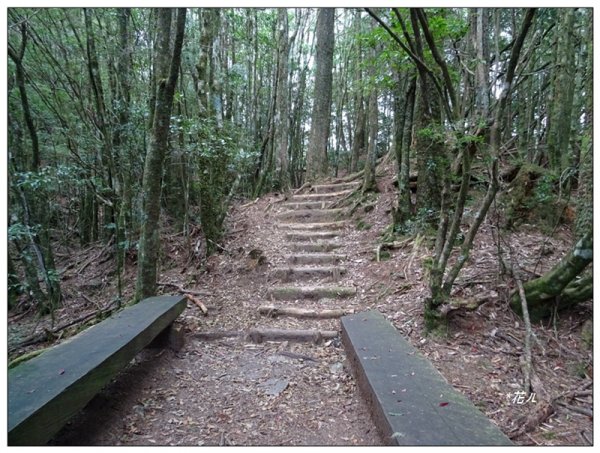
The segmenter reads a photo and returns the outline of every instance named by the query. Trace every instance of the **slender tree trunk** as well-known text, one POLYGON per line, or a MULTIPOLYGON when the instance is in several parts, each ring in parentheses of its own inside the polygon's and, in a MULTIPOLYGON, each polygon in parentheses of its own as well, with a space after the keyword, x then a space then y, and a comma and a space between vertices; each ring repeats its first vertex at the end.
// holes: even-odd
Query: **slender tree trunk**
POLYGON ((398 116, 394 115, 395 127, 402 130, 397 130, 396 135, 395 147, 398 166, 398 191, 397 206, 393 214, 395 226, 399 226, 409 219, 412 213, 412 206, 410 186, 410 148, 412 140, 413 118, 414 104, 415 106, 416 77, 411 77, 405 96, 400 97, 401 93, 396 92, 396 99, 395 101, 398 105, 396 112, 398 116), (400 105, 403 101, 404 105, 400 112, 400 105))
POLYGON ((356 118, 354 132, 354 137, 352 143, 350 172, 353 173, 357 172, 359 163, 360 157, 365 152, 366 134, 366 116, 364 104, 364 99, 362 93, 358 93, 355 103, 356 107, 356 118))
POLYGON ((165 8, 157 10, 158 18, 158 36, 156 48, 157 77, 156 100, 152 136, 146 158, 142 185, 143 199, 143 219, 138 259, 138 276, 136 294, 136 301, 155 295, 159 254, 161 246, 159 230, 161 184, 163 162, 167 151, 171 112, 173 103, 174 92, 178 76, 184 34, 186 11, 185 7, 177 10, 177 25, 173 49, 170 48, 171 32, 172 10, 165 8))
POLYGON ((132 154, 130 148, 130 137, 129 126, 130 122, 131 84, 131 69, 132 51, 129 27, 129 23, 131 19, 131 8, 123 8, 118 10, 119 46, 121 51, 118 56, 117 69, 117 86, 115 98, 115 109, 118 119, 118 125, 115 129, 113 136, 113 144, 116 151, 115 157, 120 194, 119 210, 116 225, 116 238, 118 289, 119 297, 122 297, 122 274, 124 270, 125 256, 131 227, 132 191, 132 177, 131 173, 132 161, 132 154))
POLYGON ((113 233, 112 229, 107 228, 108 224, 116 225, 115 210, 118 200, 114 191, 114 169, 111 126, 109 123, 105 100, 104 91, 97 54, 95 40, 95 36, 92 26, 92 14, 90 9, 83 8, 87 39, 86 44, 87 48, 88 72, 96 109, 96 126, 101 135, 102 143, 100 158, 102 166, 102 173, 103 184, 106 184, 106 190, 101 190, 103 199, 107 200, 103 207, 103 227, 102 234, 105 239, 109 239, 113 233))
POLYGON ((289 122, 288 76, 289 72, 289 66, 288 62, 289 56, 288 25, 287 8, 279 8, 278 13, 278 54, 277 77, 276 103, 275 114, 275 136, 274 138, 278 164, 277 172, 281 190, 287 192, 290 188, 291 182, 289 169, 288 146, 289 122))
POLYGON ((376 87, 372 87, 369 96, 368 107, 369 105, 369 125, 368 148, 367 159, 365 165, 365 169, 362 190, 362 192, 377 191, 376 178, 377 140, 378 134, 378 95, 376 87))
POLYGON ((32 159, 31 161, 30 170, 35 172, 39 171, 40 165, 40 156, 38 135, 33 120, 29 103, 27 92, 25 85, 25 75, 23 65, 23 58, 25 54, 27 39, 27 22, 23 21, 20 26, 21 30, 21 47, 18 52, 8 46, 8 52, 9 56, 13 61, 15 65, 16 84, 19 90, 23 115, 31 141, 32 159))

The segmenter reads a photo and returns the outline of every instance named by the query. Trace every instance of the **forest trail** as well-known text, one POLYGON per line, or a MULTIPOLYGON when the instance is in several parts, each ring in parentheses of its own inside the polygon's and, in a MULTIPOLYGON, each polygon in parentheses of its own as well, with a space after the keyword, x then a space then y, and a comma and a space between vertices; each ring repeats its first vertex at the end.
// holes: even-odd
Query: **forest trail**
MULTIPOLYGON (((344 209, 336 207, 360 186, 360 182, 312 186, 285 199, 280 196, 275 201, 264 196, 247 209, 232 214, 232 230, 245 230, 226 248, 240 252, 235 257, 217 256, 218 263, 207 263, 212 272, 201 278, 199 292, 209 289, 214 297, 203 299, 210 310, 208 316, 199 318, 197 306, 190 302, 182 317, 186 332, 186 344, 181 352, 147 350, 85 409, 82 414, 52 442, 56 445, 380 445, 381 441, 346 362, 346 356, 339 338, 339 316, 356 311, 361 303, 353 273, 349 268, 347 249, 352 248, 352 227, 344 209), (250 210, 252 218, 244 219, 250 210)), ((160 279, 180 282, 182 270, 179 266, 160 279)))
MULTIPOLYGON (((175 234, 162 243, 165 259, 160 276, 163 294, 188 288, 209 310, 205 315, 192 300, 179 319, 185 330, 185 346, 179 351, 145 349, 51 444, 61 445, 378 445, 382 442, 348 364, 347 356, 338 336, 341 313, 377 309, 454 385, 507 434, 521 426, 526 407, 511 403, 506 394, 519 388, 519 339, 523 332, 498 296, 471 282, 492 279, 498 269, 491 258, 495 246, 489 224, 475 245, 473 261, 465 272, 462 294, 476 296, 483 291, 493 299, 475 312, 454 319, 450 337, 423 337, 422 306, 427 283, 421 263, 431 252, 421 240, 403 241, 386 256, 379 242, 389 225, 389 212, 395 197, 391 171, 383 169, 376 200, 346 213, 341 206, 353 205, 358 182, 349 185, 323 184, 306 188, 291 196, 274 194, 234 205, 228 217, 227 234, 220 253, 211 256, 200 268, 193 253, 194 244, 175 234)), ((582 359, 573 352, 579 349, 572 321, 559 324, 559 334, 567 346, 549 356, 538 354, 537 361, 548 365, 537 369, 541 379, 554 393, 582 387, 582 379, 568 370, 582 359)), ((563 411, 553 421, 561 443, 577 443, 577 429, 591 430, 591 423, 563 411)), ((542 237, 517 235, 516 241, 527 251, 544 242, 542 237)), ((554 345, 554 329, 537 329, 545 344, 554 345)), ((566 240, 551 237, 549 243, 560 257, 566 240)), ((543 443, 547 435, 541 427, 534 434, 537 443, 543 443)), ((531 443, 531 438, 524 434, 516 443, 531 443)), ((534 254, 525 263, 534 268, 534 254)))

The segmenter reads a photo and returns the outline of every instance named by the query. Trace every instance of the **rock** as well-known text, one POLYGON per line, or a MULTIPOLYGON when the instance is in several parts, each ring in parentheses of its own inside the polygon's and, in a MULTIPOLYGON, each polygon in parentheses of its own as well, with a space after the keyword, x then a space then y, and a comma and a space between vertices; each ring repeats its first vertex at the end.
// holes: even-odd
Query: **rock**
POLYGON ((335 375, 340 374, 343 372, 344 366, 343 368, 343 363, 339 362, 332 363, 329 367, 330 372, 335 375))
POLYGON ((289 381, 285 379, 272 378, 261 384, 260 385, 264 390, 267 395, 272 396, 277 396, 281 394, 289 385, 289 381))

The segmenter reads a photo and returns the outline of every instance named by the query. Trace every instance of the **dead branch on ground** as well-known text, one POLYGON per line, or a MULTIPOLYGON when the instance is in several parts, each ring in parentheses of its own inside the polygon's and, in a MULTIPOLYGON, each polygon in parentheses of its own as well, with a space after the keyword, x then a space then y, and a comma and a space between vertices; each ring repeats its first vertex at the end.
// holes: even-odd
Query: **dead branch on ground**
POLYGON ((206 306, 198 299, 194 297, 190 294, 186 294, 187 299, 193 303, 200 309, 204 316, 208 316, 208 310, 206 306))
POLYGON ((175 287, 178 291, 182 293, 195 295, 200 296, 212 296, 212 293, 208 292, 209 291, 195 290, 184 288, 183 286, 176 283, 168 282, 158 282, 157 285, 162 286, 168 286, 175 287))

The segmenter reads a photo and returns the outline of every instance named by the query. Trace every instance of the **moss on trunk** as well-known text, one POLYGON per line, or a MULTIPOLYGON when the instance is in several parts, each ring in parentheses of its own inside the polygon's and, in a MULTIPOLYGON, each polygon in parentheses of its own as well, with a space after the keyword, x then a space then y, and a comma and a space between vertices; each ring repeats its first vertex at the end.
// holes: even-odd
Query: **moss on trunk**
MULTIPOLYGON (((524 288, 531 320, 536 321, 552 314, 556 309, 560 310, 589 299, 593 294, 593 282, 591 276, 576 279, 593 259, 593 236, 590 230, 586 235, 578 241, 573 249, 560 262, 544 275, 524 284, 524 288)), ((518 292, 512 294, 510 304, 513 310, 521 316, 521 304, 518 292)))

